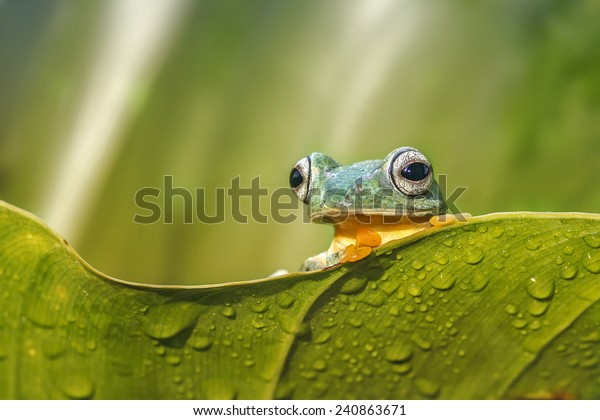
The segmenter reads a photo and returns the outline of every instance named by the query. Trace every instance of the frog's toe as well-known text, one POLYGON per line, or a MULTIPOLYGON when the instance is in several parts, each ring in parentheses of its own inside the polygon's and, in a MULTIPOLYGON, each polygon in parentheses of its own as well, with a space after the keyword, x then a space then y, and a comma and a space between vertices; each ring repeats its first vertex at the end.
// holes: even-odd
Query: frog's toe
POLYGON ((368 246, 360 246, 350 245, 342 251, 339 259, 339 263, 352 262, 357 261, 366 257, 372 252, 372 248, 368 246))
POLYGON ((327 260, 326 253, 324 252, 318 255, 311 257, 304 261, 304 262, 300 268, 300 271, 312 271, 319 270, 323 269, 327 267, 327 260))

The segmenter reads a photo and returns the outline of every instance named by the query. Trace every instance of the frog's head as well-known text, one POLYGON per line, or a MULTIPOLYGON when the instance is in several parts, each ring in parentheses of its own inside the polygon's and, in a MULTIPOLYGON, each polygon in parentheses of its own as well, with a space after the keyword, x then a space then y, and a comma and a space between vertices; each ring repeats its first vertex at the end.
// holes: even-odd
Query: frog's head
POLYGON ((308 205, 312 222, 338 224, 350 219, 362 219, 371 216, 382 216, 391 220, 406 216, 421 218, 444 213, 447 208, 438 185, 433 178, 433 168, 425 156, 415 148, 401 147, 389 153, 385 159, 364 161, 347 166, 343 166, 330 157, 320 153, 314 153, 300 160, 292 170, 290 176, 290 185, 300 200, 308 205))

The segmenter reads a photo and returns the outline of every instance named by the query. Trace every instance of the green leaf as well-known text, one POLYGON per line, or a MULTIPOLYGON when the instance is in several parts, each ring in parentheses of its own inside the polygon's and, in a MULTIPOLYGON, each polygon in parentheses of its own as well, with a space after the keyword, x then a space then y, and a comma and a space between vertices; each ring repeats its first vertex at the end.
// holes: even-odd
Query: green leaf
MULTIPOLYGON (((468 223, 434 229, 382 247, 365 260, 319 272, 211 286, 149 286, 112 279, 90 268, 63 240, 33 216, 6 204, 0 205, 0 398, 399 398, 600 398, 600 216, 588 214, 547 214, 527 213, 497 214, 474 218, 468 223)), ((227 263, 244 264, 242 258, 227 263)))

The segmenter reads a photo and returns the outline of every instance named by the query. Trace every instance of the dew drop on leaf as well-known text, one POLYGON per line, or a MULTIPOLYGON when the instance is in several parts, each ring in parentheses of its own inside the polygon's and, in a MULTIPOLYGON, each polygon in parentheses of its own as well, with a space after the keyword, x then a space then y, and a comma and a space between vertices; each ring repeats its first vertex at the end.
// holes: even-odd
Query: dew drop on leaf
POLYGON ((422 269, 425 265, 423 262, 417 259, 416 259, 411 262, 411 267, 417 271, 422 269))
POLYGON ((535 238, 531 238, 527 240, 526 247, 529 250, 538 250, 541 246, 542 244, 540 240, 535 238))
POLYGON ((592 253, 588 253, 584 256, 583 261, 583 265, 586 270, 593 274, 597 274, 600 273, 600 252, 596 252, 592 253))
POLYGON ((422 289, 420 286, 413 284, 412 284, 408 286, 407 291, 411 296, 416 297, 421 295, 422 293, 422 289))
POLYGON ((233 319, 236 315, 236 311, 233 307, 229 306, 224 306, 221 310, 221 314, 227 318, 233 319))
POLYGON ((181 356, 180 356, 177 354, 169 354, 166 358, 166 362, 171 365, 175 366, 180 364, 182 360, 181 356))
POLYGON ((528 322, 526 320, 517 318, 519 319, 515 319, 512 324, 514 328, 518 329, 522 329, 527 326, 528 322))
POLYGON ((560 277, 566 280, 570 280, 576 277, 578 273, 578 270, 576 266, 572 264, 568 263, 565 263, 560 269, 559 273, 560 277))
POLYGON ((269 306, 268 302, 267 302, 261 301, 263 302, 258 302, 254 304, 251 306, 251 310, 256 313, 263 313, 267 311, 269 307, 269 306))
POLYGON ((454 286, 455 282, 455 278, 452 276, 444 272, 441 272, 435 275, 431 281, 431 286, 439 290, 449 290, 454 286))
POLYGON ((551 298, 553 296, 555 287, 555 283, 553 279, 549 277, 532 277, 527 280, 526 285, 526 289, 528 294, 532 297, 539 300, 543 300, 551 298))
POLYGON ((584 237, 584 240, 587 245, 592 248, 600 248, 600 235, 595 233, 596 234, 591 234, 584 237))
POLYGON ((397 364, 393 366, 392 367, 392 371, 400 375, 405 375, 409 373, 412 369, 412 367, 410 363, 400 363, 402 364, 397 364))
POLYGON ((323 344, 329 341, 332 335, 331 336, 331 332, 327 331, 323 331, 317 335, 314 339, 313 342, 317 344, 323 344))
POLYGON ((496 239, 497 239, 503 236, 504 233, 504 229, 500 227, 495 227, 491 232, 492 237, 496 239))
POLYGON ((473 248, 469 250, 465 256, 465 261, 469 264, 474 265, 479 263, 483 260, 484 256, 484 252, 479 248, 473 248))
POLYGON ((366 278, 362 278, 352 277, 343 284, 340 290, 341 293, 346 294, 351 294, 359 292, 363 290, 366 286, 368 281, 366 278))
POLYGON ((321 372, 326 370, 327 368, 327 364, 324 360, 320 359, 313 363, 312 368, 317 371, 319 371, 321 372))
POLYGON ((295 302, 295 298, 291 295, 287 293, 281 293, 277 298, 277 303, 281 308, 286 309, 290 308, 294 303, 295 302))
POLYGON ((415 384, 420 394, 428 398, 436 398, 439 394, 440 390, 440 386, 436 383, 432 381, 425 379, 416 379, 415 384))
POLYGON ((413 355, 413 350, 411 345, 403 342, 395 342, 390 345, 385 349, 384 356, 387 361, 393 363, 399 363, 408 361, 413 355))
POLYGON ((540 316, 544 314, 547 310, 550 304, 549 302, 545 301, 534 300, 528 305, 527 309, 528 313, 532 315, 533 316, 540 316))
POLYGON ((213 342, 213 341, 209 336, 203 335, 197 335, 190 338, 189 343, 190 347, 194 349, 194 350, 203 351, 208 349, 212 346, 213 342))
POLYGON ((445 246, 450 248, 454 246, 454 240, 451 238, 449 238, 445 240, 444 239, 443 243, 445 246))

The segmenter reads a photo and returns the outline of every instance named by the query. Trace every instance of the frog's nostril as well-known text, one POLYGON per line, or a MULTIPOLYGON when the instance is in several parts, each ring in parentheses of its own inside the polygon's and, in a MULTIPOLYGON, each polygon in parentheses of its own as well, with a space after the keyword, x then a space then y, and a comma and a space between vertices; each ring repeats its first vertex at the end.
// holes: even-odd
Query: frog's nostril
POLYGON ((429 166, 422 162, 414 162, 402 168, 401 173, 402 177, 411 181, 420 181, 424 179, 429 175, 430 171, 429 166))

